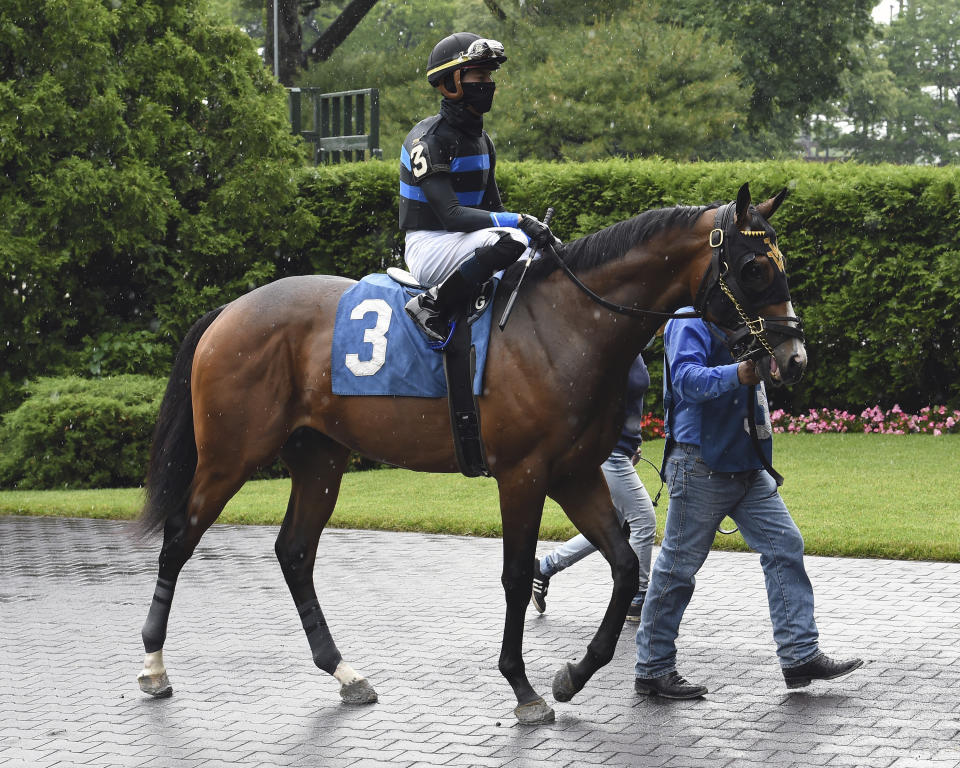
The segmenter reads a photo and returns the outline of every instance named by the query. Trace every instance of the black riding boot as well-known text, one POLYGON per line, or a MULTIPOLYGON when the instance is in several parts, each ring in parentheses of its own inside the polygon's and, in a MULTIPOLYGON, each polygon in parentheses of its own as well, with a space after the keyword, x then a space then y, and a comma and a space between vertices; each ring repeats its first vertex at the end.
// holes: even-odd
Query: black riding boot
POLYGON ((449 332, 449 320, 455 308, 468 300, 475 286, 465 278, 458 268, 439 285, 431 288, 408 301, 404 309, 432 341, 441 342, 445 341, 449 332))

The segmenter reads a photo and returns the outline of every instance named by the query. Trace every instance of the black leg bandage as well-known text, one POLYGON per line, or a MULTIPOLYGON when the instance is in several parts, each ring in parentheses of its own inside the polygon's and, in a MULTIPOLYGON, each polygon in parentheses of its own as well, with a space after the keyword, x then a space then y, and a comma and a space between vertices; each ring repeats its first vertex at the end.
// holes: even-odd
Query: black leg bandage
POLYGON ((154 594, 145 624, 142 629, 142 636, 145 652, 150 653, 162 650, 165 640, 169 615, 175 587, 175 581, 162 578, 158 578, 154 594))
POLYGON ((319 602, 314 599, 298 605, 297 607, 311 650, 314 662, 322 670, 332 675, 336 669, 342 657, 333 640, 322 612, 319 602))

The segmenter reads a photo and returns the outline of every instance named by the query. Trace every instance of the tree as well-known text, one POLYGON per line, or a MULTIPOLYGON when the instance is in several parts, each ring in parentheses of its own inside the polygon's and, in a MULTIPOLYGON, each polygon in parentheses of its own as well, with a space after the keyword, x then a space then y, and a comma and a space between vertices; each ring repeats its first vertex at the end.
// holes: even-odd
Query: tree
POLYGON ((503 76, 504 88, 498 94, 491 126, 499 147, 516 157, 585 160, 613 156, 658 156, 683 159, 697 158, 701 147, 713 140, 729 136, 733 125, 744 119, 748 97, 736 74, 737 60, 731 48, 708 39, 705 32, 652 21, 657 10, 645 2, 610 19, 528 34, 536 40, 519 46, 519 53, 503 76))
POLYGON ((380 91, 381 144, 388 156, 398 157, 401 142, 414 123, 437 110, 440 95, 427 82, 425 74, 427 59, 434 45, 443 37, 457 30, 468 30, 503 40, 508 44, 510 61, 502 72, 512 71, 517 49, 504 35, 510 25, 500 23, 481 0, 380 0, 376 7, 357 27, 347 40, 323 64, 304 71, 300 84, 332 91, 377 87, 380 91))
POLYGON ((903 95, 886 121, 886 134, 882 142, 892 159, 898 162, 944 164, 960 160, 960 5, 954 0, 912 0, 904 5, 890 25, 881 50, 903 95))
POLYGON ((0 10, 0 236, 0 403, 27 376, 92 366, 94 350, 124 344, 126 363, 159 374, 169 359, 170 350, 199 312, 273 276, 272 256, 297 218, 285 219, 295 192, 293 173, 303 157, 289 129, 283 92, 263 68, 253 44, 238 28, 216 25, 203 11, 199 0, 127 0, 117 3, 94 0, 7 0, 0 10))
POLYGON ((331 23, 304 54, 304 60, 324 61, 328 59, 333 52, 346 38, 353 31, 357 25, 372 8, 378 0, 351 0, 336 19, 331 23))
POLYGON ((267 0, 265 6, 266 24, 263 50, 264 64, 272 73, 277 63, 276 78, 285 86, 293 86, 297 80, 303 65, 302 43, 303 37, 300 0, 267 0), (276 14, 277 28, 278 56, 274 55, 274 20, 276 14))
POLYGON ((549 14, 540 6, 500 3, 508 20, 502 23, 481 0, 440 0, 405 2, 383 0, 327 62, 304 76, 303 82, 329 91, 376 85, 381 91, 381 142, 388 156, 398 154, 400 142, 415 122, 437 110, 440 95, 426 83, 425 66, 429 53, 438 40, 456 30, 468 30, 504 41, 509 62, 496 74, 498 87, 493 111, 485 124, 497 141, 498 156, 508 160, 527 157, 584 158, 657 153, 667 157, 697 157, 699 144, 729 135, 733 125, 745 119, 747 93, 733 74, 738 62, 730 49, 707 39, 704 32, 653 22, 655 12, 647 2, 609 17, 585 16, 582 2, 553 3, 549 14))
POLYGON ((892 22, 851 49, 861 64, 845 76, 843 94, 826 112, 819 125, 835 129, 827 144, 849 152, 855 158, 869 162, 944 164, 960 160, 960 8, 954 0, 925 0, 902 4, 899 14, 892 22), (844 126, 846 130, 836 130, 837 125, 844 126))
MULTIPOLYGON (((277 0, 277 11, 279 15, 279 33, 281 54, 279 58, 279 79, 285 86, 293 85, 312 64, 327 61, 377 4, 378 0, 356 0, 329 2, 322 0, 277 0), (317 33, 318 37, 304 47, 303 25, 317 33)), ((267 31, 264 49, 264 57, 268 67, 273 68, 273 0, 266 0, 267 31)), ((495 0, 482 0, 488 12, 498 21, 505 21, 508 15, 495 0)), ((426 14, 425 18, 429 20, 439 4, 432 4, 422 9, 426 14)), ((232 0, 248 3, 252 0, 232 0)), ((216 0, 223 3, 229 0, 216 0)))
POLYGON ((809 129, 818 149, 824 149, 827 153, 835 149, 867 162, 890 161, 881 141, 885 133, 884 123, 888 117, 900 111, 904 95, 880 50, 880 39, 877 33, 872 33, 865 39, 854 44, 850 49, 858 62, 855 70, 845 73, 842 79, 843 93, 840 99, 824 107, 822 114, 811 117, 809 129))
POLYGON ((255 0, 265 10, 266 30, 263 52, 265 64, 272 70, 274 66, 274 3, 278 20, 279 64, 278 80, 286 86, 292 86, 298 81, 302 72, 312 62, 325 62, 343 42, 376 4, 378 0, 350 0, 345 4, 320 0, 255 0), (304 49, 303 23, 320 35, 304 49))
POLYGON ((792 0, 788 2, 769 2, 765 0, 718 0, 710 4, 697 0, 678 0, 663 7, 663 18, 689 26, 701 27, 718 40, 730 41, 740 59, 738 71, 751 92, 748 118, 745 125, 735 135, 731 154, 722 146, 713 147, 714 156, 740 154, 753 148, 752 154, 768 154, 790 148, 804 119, 842 92, 842 75, 857 65, 849 45, 866 36, 872 26, 870 15, 875 0, 792 0))

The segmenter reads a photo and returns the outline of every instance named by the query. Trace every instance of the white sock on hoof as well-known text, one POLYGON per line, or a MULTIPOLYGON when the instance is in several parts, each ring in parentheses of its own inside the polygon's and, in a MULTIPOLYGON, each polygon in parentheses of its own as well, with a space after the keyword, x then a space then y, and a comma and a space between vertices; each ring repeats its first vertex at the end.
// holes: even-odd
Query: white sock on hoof
POLYGON ((342 659, 338 664, 333 674, 340 684, 344 686, 365 679, 348 664, 342 659))
POLYGON ((162 655, 162 650, 145 654, 143 669, 138 676, 138 678, 149 677, 156 677, 165 673, 165 668, 162 655))

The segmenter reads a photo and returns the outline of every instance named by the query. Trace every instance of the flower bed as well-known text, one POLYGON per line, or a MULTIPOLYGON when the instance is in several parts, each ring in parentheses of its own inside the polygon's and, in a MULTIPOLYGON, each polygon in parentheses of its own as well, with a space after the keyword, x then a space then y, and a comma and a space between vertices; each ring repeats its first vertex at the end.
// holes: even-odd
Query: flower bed
POLYGON ((790 415, 779 409, 770 414, 773 431, 779 433, 812 433, 816 434, 844 432, 895 434, 919 433, 937 435, 949 433, 960 433, 960 410, 951 410, 944 406, 926 406, 917 414, 909 414, 902 411, 897 404, 886 411, 877 406, 865 409, 858 415, 836 409, 810 409, 806 414, 790 415))
POLYGON ((642 416, 641 425, 642 440, 661 439, 665 436, 663 419, 653 415, 651 411, 642 416))

